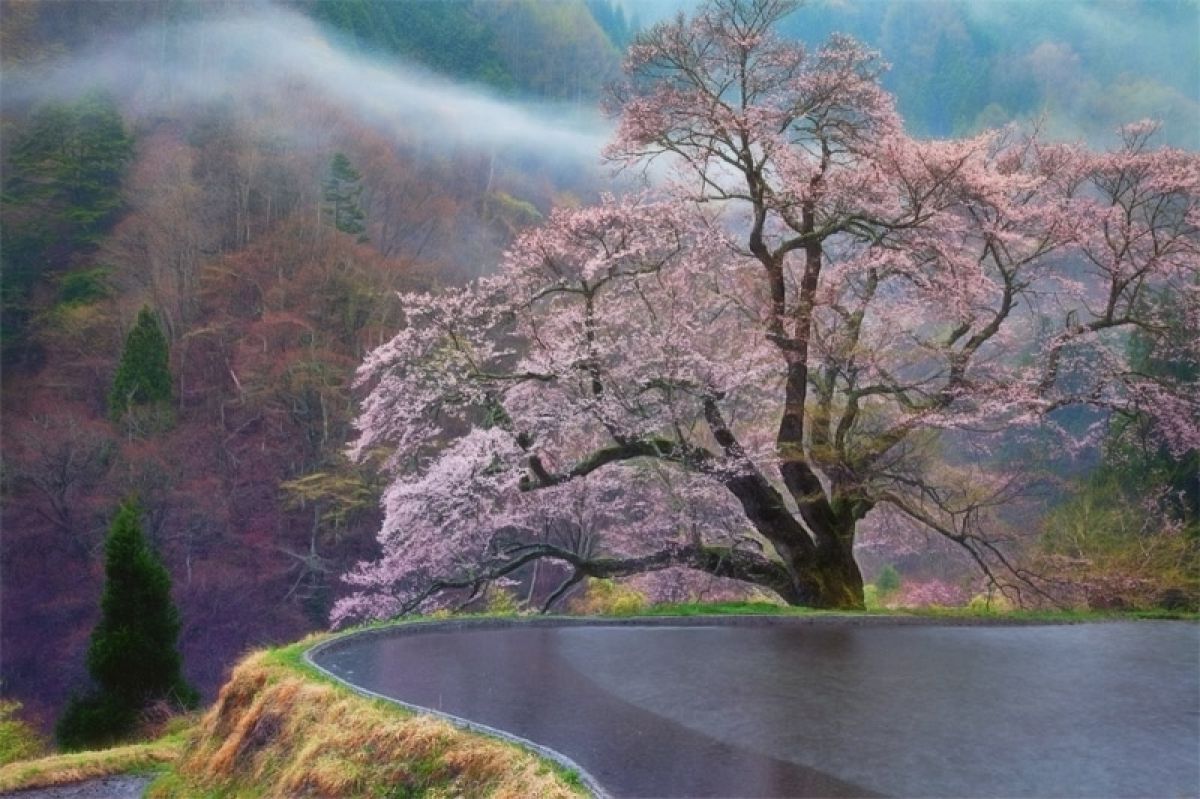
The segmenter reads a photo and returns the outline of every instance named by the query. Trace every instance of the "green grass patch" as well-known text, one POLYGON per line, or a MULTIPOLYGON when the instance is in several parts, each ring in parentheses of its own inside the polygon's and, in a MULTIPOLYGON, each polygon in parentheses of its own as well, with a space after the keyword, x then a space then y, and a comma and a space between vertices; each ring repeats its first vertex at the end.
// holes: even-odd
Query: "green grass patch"
POLYGON ((0 791, 48 787, 119 774, 154 772, 164 768, 178 757, 184 745, 186 734, 178 732, 155 741, 100 750, 54 755, 34 760, 19 761, 0 768, 0 791))
POLYGON ((864 611, 844 610, 819 610, 810 608, 778 605, 766 602, 724 602, 720 603, 688 603, 662 604, 646 608, 640 615, 653 617, 737 616, 742 615, 856 617, 924 617, 946 619, 984 619, 1079 623, 1093 621, 1134 620, 1200 620, 1200 613, 1158 609, 1131 611, 1055 610, 1005 610, 964 607, 936 607, 897 609, 873 609, 864 611))
POLYGON ((951 607, 928 607, 908 609, 876 611, 870 615, 932 617, 950 619, 988 619, 1054 623, 1078 623, 1108 621, 1155 620, 1200 620, 1200 613, 1161 609, 1118 611, 1064 609, 1026 610, 1021 609, 1005 610, 989 610, 981 608, 951 607))
POLYGON ((556 763, 549 763, 550 770, 558 775, 559 779, 569 787, 584 795, 588 795, 582 777, 579 772, 556 763))
POLYGON ((266 665, 278 666, 301 672, 304 676, 341 687, 340 684, 309 664, 305 658, 305 653, 314 647, 336 636, 331 633, 320 633, 309 636, 298 642, 265 650, 263 657, 266 665))

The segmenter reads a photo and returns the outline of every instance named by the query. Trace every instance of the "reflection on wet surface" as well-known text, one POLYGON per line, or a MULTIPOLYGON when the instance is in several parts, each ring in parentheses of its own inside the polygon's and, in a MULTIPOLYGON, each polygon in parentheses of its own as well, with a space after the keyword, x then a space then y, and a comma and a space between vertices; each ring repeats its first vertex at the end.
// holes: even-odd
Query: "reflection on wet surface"
POLYGON ((767 626, 608 626, 483 629, 362 637, 319 654, 319 664, 364 688, 506 730, 567 754, 616 796, 1196 796, 1200 789, 1200 625, 1140 622, 1067 626, 973 627, 806 624, 767 626))

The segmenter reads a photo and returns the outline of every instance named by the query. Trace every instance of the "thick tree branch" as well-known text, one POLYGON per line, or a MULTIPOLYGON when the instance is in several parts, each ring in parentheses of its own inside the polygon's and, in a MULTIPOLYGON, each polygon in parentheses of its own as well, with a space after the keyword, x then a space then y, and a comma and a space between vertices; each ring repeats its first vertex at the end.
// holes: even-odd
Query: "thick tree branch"
POLYGON ((694 545, 674 545, 650 554, 626 558, 603 557, 589 558, 567 549, 544 543, 514 545, 503 550, 490 562, 462 576, 433 580, 403 603, 398 615, 405 615, 416 610, 431 597, 447 591, 466 590, 476 594, 489 583, 513 573, 529 563, 542 559, 554 560, 567 564, 572 570, 571 576, 554 591, 542 607, 543 612, 547 611, 583 578, 614 579, 677 567, 695 569, 715 576, 748 582, 775 591, 786 601, 794 603, 800 601, 791 577, 782 564, 768 559, 758 553, 741 549, 694 545))
POLYGON ((561 484, 576 478, 585 476, 610 464, 645 457, 694 466, 698 466, 712 460, 712 455, 705 450, 665 438, 652 438, 618 443, 595 451, 566 472, 554 474, 548 471, 537 454, 530 456, 528 463, 532 475, 522 479, 520 486, 521 490, 529 491, 561 484))

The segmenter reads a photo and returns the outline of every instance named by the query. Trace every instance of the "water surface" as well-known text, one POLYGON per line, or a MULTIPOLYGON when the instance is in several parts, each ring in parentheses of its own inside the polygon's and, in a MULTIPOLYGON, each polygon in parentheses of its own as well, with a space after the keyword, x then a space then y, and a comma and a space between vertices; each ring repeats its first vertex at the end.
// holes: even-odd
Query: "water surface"
POLYGON ((800 623, 763 626, 566 626, 410 632, 357 638, 317 655, 320 665, 369 690, 506 730, 560 751, 580 764, 615 796, 1162 796, 1200 796, 1200 625, 1175 622, 1106 623, 1065 626, 967 626, 800 623))

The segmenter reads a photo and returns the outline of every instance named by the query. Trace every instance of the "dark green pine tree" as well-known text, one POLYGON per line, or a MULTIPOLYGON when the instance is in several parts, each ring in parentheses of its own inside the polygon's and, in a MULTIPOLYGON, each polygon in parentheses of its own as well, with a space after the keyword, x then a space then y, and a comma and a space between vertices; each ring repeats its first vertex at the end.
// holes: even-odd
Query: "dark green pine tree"
POLYGON ((334 155, 330 165, 329 177, 323 184, 323 196, 328 221, 339 231, 360 236, 360 241, 365 241, 365 214, 359 203, 359 198, 362 192, 361 175, 351 164, 347 156, 339 152, 334 155))
POLYGON ((110 416, 116 422, 133 406, 166 403, 171 399, 172 380, 169 368, 169 352, 167 340, 154 314, 148 306, 144 306, 139 313, 136 324, 128 335, 109 397, 110 416))
POLYGON ((124 502, 113 519, 105 546, 105 584, 101 601, 101 618, 91 636, 86 662, 97 689, 86 697, 72 699, 56 728, 57 741, 66 750, 104 745, 123 738, 135 729, 139 712, 150 703, 163 700, 182 708, 194 707, 199 697, 181 676, 181 660, 176 644, 181 622, 171 598, 171 582, 168 573, 144 538, 139 521, 139 508, 135 501, 124 502))

